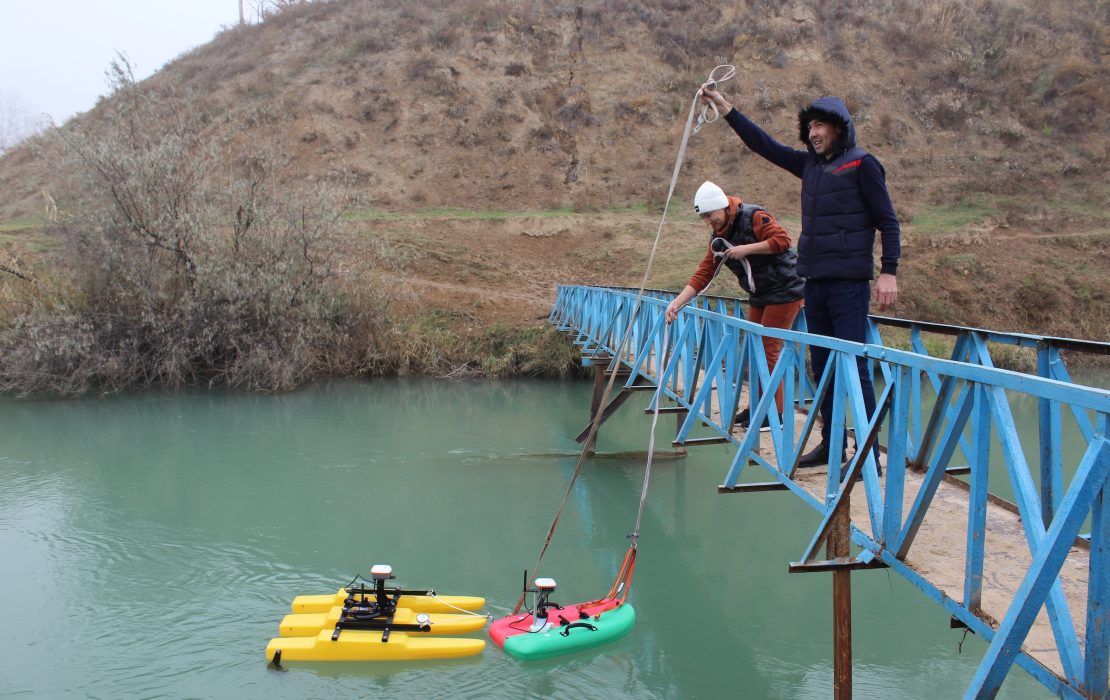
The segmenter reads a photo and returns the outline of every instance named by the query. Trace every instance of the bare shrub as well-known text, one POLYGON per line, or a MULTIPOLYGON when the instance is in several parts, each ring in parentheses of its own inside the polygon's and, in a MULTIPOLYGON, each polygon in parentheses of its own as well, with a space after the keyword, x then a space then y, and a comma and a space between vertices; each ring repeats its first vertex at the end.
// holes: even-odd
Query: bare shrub
POLYGON ((406 77, 410 80, 430 80, 433 78, 438 65, 436 61, 432 56, 418 56, 410 62, 406 70, 406 77))
POLYGON ((324 18, 328 12, 334 10, 334 4, 328 0, 248 0, 247 5, 249 15, 256 17, 262 21, 277 24, 281 24, 294 21, 305 16, 318 20, 324 18), (309 6, 324 6, 325 10, 322 14, 309 6))
POLYGON ((763 111, 768 111, 785 106, 785 102, 770 88, 764 80, 757 81, 757 92, 756 103, 759 109, 763 111))
POLYGON ((910 99, 913 116, 927 129, 938 128, 947 130, 962 129, 965 125, 968 118, 966 102, 961 95, 953 91, 947 91, 940 94, 925 95, 914 93, 910 99))
POLYGON ((499 105, 491 105, 489 108, 483 111, 479 118, 479 122, 486 127, 500 127, 509 122, 514 120, 515 114, 511 111, 499 105))
POLYGON ((380 117, 386 117, 396 120, 399 109, 399 103, 397 99, 379 91, 371 91, 366 102, 357 108, 357 119, 366 122, 375 122, 380 117))
POLYGON ((503 107, 509 103, 513 99, 515 92, 511 86, 507 85, 501 85, 494 88, 493 92, 494 100, 498 107, 503 107))
POLYGON ((291 192, 276 185, 283 160, 273 151, 252 147, 229 165, 219 143, 209 138, 188 100, 138 87, 125 60, 112 64, 113 96, 104 106, 110 113, 97 129, 80 125, 62 136, 66 145, 61 168, 66 178, 64 210, 70 213, 56 231, 65 244, 49 266, 54 275, 22 288, 21 311, 0 328, 0 393, 76 395, 153 384, 176 386, 205 382, 281 391, 317 375, 357 371, 362 365, 385 299, 366 294, 357 304, 340 289, 331 265, 334 245, 342 226, 342 196, 326 187, 291 192))
POLYGON ((381 32, 371 32, 367 29, 365 33, 357 36, 347 49, 347 56, 352 59, 363 56, 383 53, 391 48, 391 42, 388 36, 381 32))
POLYGON ((1027 138, 1028 131, 1020 122, 1013 118, 1008 118, 997 123, 997 130, 1000 140, 1009 147, 1015 147, 1027 138))
POLYGON ((465 104, 452 104, 447 111, 447 115, 451 118, 456 120, 465 122, 469 110, 469 106, 465 104))
POLYGON ((440 66, 434 57, 426 56, 415 58, 409 65, 407 71, 407 76, 410 81, 425 83, 432 94, 441 97, 453 97, 459 94, 460 90, 457 81, 459 73, 455 68, 448 66, 440 66))
POLYGON ((455 143, 469 150, 476 150, 488 144, 488 131, 470 128, 460 125, 456 131, 454 137, 455 143))
POLYGON ((428 41, 435 50, 442 51, 452 51, 458 48, 462 37, 462 31, 455 25, 449 24, 429 31, 428 41))
POLYGON ((601 123, 594 115, 579 104, 569 104, 560 109, 557 116, 566 124, 572 128, 596 126, 601 123))
POLYGON ((902 146, 905 141, 906 126, 902 121, 893 117, 889 114, 884 113, 879 120, 879 134, 884 142, 897 147, 902 146))
POLYGON ((535 149, 542 153, 549 153, 559 151, 561 148, 560 138, 558 133, 548 125, 544 125, 529 131, 527 139, 529 148, 535 149))
MULTIPOLYGON (((841 30, 844 21, 825 19, 819 22, 819 32, 824 48, 824 53, 828 60, 844 67, 850 63, 850 48, 841 30)), ((842 8, 838 8, 833 14, 834 17, 841 17, 846 11, 842 8)), ((824 9, 823 14, 828 14, 828 6, 818 6, 824 9)), ((799 25, 804 27, 809 25, 799 25)))

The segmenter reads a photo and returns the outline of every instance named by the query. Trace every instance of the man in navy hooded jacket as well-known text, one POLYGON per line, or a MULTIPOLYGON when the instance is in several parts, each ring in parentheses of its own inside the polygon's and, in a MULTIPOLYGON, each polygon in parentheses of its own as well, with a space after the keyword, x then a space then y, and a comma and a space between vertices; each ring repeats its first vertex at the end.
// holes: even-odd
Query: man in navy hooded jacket
MULTIPOLYGON (((748 148, 776 165, 802 179, 801 203, 802 223, 798 247, 797 273, 806 278, 804 314, 809 332, 861 343, 866 342, 867 320, 874 267, 873 248, 876 229, 881 233, 882 252, 874 296, 882 311, 896 303, 898 292, 896 274, 900 250, 900 228, 885 184, 885 172, 877 159, 856 145, 854 125, 845 105, 838 97, 821 97, 799 112, 799 136, 806 149, 801 151, 781 144, 729 104, 718 91, 703 89, 702 100, 714 103, 748 148)), ((822 443, 798 462, 802 468, 828 463, 833 399, 833 391, 828 391, 821 405, 822 443)), ((866 409, 870 417, 875 411, 875 395, 867 362, 861 357, 857 362, 866 409)), ((811 364, 816 377, 820 377, 828 360, 829 350, 811 345, 811 364)))

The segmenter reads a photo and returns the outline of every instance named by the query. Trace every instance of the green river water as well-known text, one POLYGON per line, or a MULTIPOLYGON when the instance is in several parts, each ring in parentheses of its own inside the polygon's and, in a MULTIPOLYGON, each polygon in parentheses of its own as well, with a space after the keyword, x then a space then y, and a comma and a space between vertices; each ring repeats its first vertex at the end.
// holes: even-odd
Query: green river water
MULTIPOLYGON (((329 593, 378 562, 392 564, 400 585, 486 597, 491 615, 506 615, 518 597, 524 567, 532 567, 577 459, 574 436, 587 420, 591 387, 588 382, 384 380, 319 384, 280 396, 201 392, 72 401, 5 401, 0 411, 0 696, 37 698, 542 698, 831 698, 831 576, 787 573, 787 563, 800 557, 820 519, 790 493, 716 494, 734 448, 697 447, 683 460, 655 460, 631 598, 639 619, 628 637, 608 646, 542 662, 518 663, 490 643, 481 656, 445 662, 286 664, 284 671, 268 670, 263 650, 297 594, 329 593)), ((895 574, 880 570, 853 574, 855 689, 858 698, 956 698, 962 695, 986 648, 981 639, 952 629, 942 609, 895 574)), ((623 555, 639 501, 650 418, 641 412, 646 395, 623 408, 602 430, 598 458, 589 460, 569 500, 541 572, 560 583, 555 600, 566 603, 595 598, 607 590, 623 555)), ((1019 669, 1012 671, 1000 698, 1045 698, 1049 693, 1019 669)), ((661 418, 660 445, 668 446, 674 418, 661 418)))

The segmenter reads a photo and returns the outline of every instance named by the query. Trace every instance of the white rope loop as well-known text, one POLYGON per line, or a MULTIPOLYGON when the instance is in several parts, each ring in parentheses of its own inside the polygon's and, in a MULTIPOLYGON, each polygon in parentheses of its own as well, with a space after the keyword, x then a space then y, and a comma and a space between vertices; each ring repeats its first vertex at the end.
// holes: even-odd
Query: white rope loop
MULTIPOLYGON (((728 257, 727 252, 736 246, 731 245, 726 239, 718 237, 712 239, 711 245, 714 252, 714 259, 724 263, 728 257), (721 250, 718 250, 717 243, 719 243, 725 247, 721 250)), ((750 293, 755 294, 756 288, 750 264, 746 256, 740 260, 746 273, 746 277, 748 282, 750 293)), ((721 265, 718 265, 718 271, 721 265)))
MULTIPOLYGON (((730 80, 735 77, 736 71, 734 66, 729 64, 722 64, 714 68, 706 81, 695 94, 694 105, 705 89, 717 90, 720 83, 730 80), (723 70, 722 76, 716 77, 716 72, 723 70)), ((716 103, 710 102, 702 106, 702 110, 698 117, 697 123, 693 130, 695 135, 703 125, 717 121, 720 116, 716 103), (711 119, 707 116, 711 108, 713 115, 711 119)))

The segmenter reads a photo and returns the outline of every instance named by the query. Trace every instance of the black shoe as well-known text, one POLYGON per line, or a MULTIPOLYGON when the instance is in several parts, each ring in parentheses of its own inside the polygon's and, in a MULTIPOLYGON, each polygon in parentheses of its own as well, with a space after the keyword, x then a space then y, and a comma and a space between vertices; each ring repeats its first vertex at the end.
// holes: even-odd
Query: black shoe
MULTIPOLYGON (((734 423, 745 429, 748 429, 750 422, 750 409, 746 408, 736 414, 734 421, 734 423)), ((769 432, 771 428, 766 416, 760 428, 760 432, 769 432)))
MULTIPOLYGON (((798 468, 812 468, 827 465, 829 460, 829 450, 827 444, 821 443, 815 448, 801 457, 798 463, 798 468)), ((844 457, 842 452, 840 461, 843 463, 844 457)))

